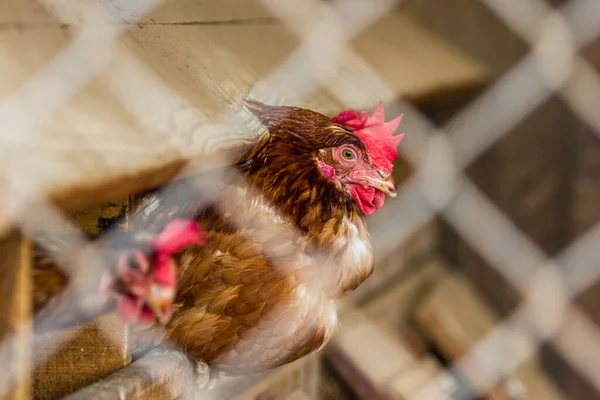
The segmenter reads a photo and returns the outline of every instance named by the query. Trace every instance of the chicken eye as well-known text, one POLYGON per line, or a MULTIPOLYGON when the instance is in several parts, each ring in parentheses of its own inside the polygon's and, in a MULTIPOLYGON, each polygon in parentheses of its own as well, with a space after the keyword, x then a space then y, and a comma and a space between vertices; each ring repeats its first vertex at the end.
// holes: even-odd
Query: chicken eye
POLYGON ((346 160, 347 160, 351 161, 356 159, 356 154, 353 150, 349 149, 343 149, 341 153, 343 158, 346 160))
POLYGON ((139 262, 137 258, 134 254, 132 254, 128 256, 127 263, 129 267, 132 271, 140 271, 141 269, 139 262))

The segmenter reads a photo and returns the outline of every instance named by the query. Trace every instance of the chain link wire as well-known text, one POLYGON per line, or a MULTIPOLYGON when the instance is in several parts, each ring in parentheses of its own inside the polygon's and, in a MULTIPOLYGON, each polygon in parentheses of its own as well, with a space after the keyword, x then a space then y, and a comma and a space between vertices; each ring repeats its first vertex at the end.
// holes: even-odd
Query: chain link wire
MULTIPOLYGON (((379 99, 418 120, 399 148, 417 171, 399 189, 398 197, 386 207, 393 208, 392 217, 371 234, 377 257, 382 259, 424 224, 439 214, 486 260, 522 293, 523 303, 447 371, 467 375, 476 392, 453 393, 456 398, 470 399, 487 392, 535 354, 541 344, 548 340, 600 392, 600 374, 592 361, 600 358, 599 330, 571 300, 600 279, 595 263, 599 258, 600 223, 589 230, 552 260, 500 210, 464 175, 464 169, 554 94, 561 96, 574 112, 600 135, 600 76, 577 52, 600 34, 600 3, 594 0, 573 0, 557 11, 540 0, 481 0, 530 45, 531 51, 444 126, 437 126, 407 102, 397 98, 392 88, 362 58, 346 46, 350 40, 401 2, 388 0, 374 2, 340 1, 285 2, 260 0, 267 9, 302 40, 297 49, 249 92, 252 97, 274 103, 301 102, 323 85, 338 101, 351 107, 358 100, 375 104, 379 99)), ((115 23, 125 18, 130 25, 162 1, 87 2, 76 7, 60 1, 42 0, 60 21, 77 24, 77 36, 43 69, 32 77, 17 91, 0 102, 1 139, 19 144, 97 75, 107 71, 115 97, 145 126, 164 139, 166 146, 185 152, 178 138, 185 126, 171 126, 169 115, 192 107, 133 55, 114 43, 128 25, 115 23), (135 92, 124 85, 137 75, 135 92), (156 121, 157 110, 163 110, 163 119, 156 121), (135 93, 153 93, 151 100, 135 93)), ((69 220, 43 198, 34 180, 26 180, 17 169, 11 170, 6 199, 10 216, 26 234, 57 225, 68 226, 69 220), (23 204, 38 204, 32 209, 23 204)), ((72 261, 71 272, 84 263, 103 263, 92 250, 81 257, 74 247, 66 247, 52 257, 72 261)), ((447 384, 448 374, 422 390, 417 399, 433 399, 457 386, 447 384)), ((223 125, 238 127, 248 122, 229 112, 216 119, 223 125)), ((207 118, 196 109, 186 124, 207 129, 207 118)), ((89 243, 80 237, 75 248, 92 248, 103 243, 89 243)), ((166 185, 163 192, 178 190, 178 186, 166 185)), ((215 194, 211 188, 202 188, 204 194, 215 194)))

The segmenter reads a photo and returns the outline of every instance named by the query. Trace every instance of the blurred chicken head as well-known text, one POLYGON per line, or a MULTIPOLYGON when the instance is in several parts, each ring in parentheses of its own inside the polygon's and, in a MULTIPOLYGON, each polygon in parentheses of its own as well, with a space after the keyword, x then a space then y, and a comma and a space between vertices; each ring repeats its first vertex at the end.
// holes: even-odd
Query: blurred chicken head
POLYGON ((172 315, 172 303, 175 296, 177 281, 177 265, 173 257, 178 252, 190 245, 204 246, 205 233, 200 231, 197 222, 177 219, 172 221, 157 235, 149 240, 142 241, 138 248, 134 247, 127 248, 118 255, 114 272, 105 276, 102 287, 105 293, 112 292, 117 296, 117 310, 124 322, 129 323, 134 322, 146 324, 156 318, 162 323, 166 323, 172 315))

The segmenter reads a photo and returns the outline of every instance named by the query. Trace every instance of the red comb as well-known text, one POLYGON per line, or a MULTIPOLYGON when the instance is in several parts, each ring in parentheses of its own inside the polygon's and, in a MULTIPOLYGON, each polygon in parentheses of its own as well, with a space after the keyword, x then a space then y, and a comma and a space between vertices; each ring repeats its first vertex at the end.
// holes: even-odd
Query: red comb
POLYGON ((156 251, 155 262, 155 279, 159 282, 165 285, 171 285, 175 283, 176 277, 176 270, 173 265, 172 255, 184 249, 191 244, 195 244, 201 246, 205 244, 206 233, 199 230, 199 225, 194 220, 179 219, 175 219, 168 224, 153 240, 154 247, 156 251))
POLYGON ((156 236, 153 241, 154 246, 157 252, 169 256, 183 249, 191 244, 204 245, 204 240, 206 237, 206 233, 199 230, 199 225, 194 220, 176 219, 167 224, 161 233, 156 236))
POLYGON ((394 162, 398 155, 397 147, 405 133, 395 136, 393 134, 399 125, 403 115, 400 116, 386 123, 385 119, 383 103, 381 100, 371 115, 364 111, 359 114, 353 109, 341 112, 338 116, 331 118, 333 122, 338 123, 353 131, 362 141, 365 145, 370 159, 374 166, 388 174, 392 171, 394 162))

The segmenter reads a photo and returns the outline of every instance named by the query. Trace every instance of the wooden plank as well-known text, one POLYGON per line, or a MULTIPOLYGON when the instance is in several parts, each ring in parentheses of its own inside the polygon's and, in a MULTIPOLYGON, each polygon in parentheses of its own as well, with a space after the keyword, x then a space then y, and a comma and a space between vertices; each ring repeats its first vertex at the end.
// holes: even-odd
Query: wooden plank
POLYGON ((537 109, 498 143, 488 154, 495 160, 493 175, 486 178, 494 180, 494 187, 489 195, 504 213, 539 246, 550 256, 554 256, 569 243, 567 222, 569 214, 569 195, 572 191, 570 160, 575 150, 573 135, 564 135, 564 123, 568 126, 576 120, 574 115, 560 99, 553 98, 537 109), (526 152, 527 147, 532 150, 526 152))
MULTIPOLYGON (((452 362, 457 360, 490 332, 499 320, 465 279, 457 275, 447 277, 440 281, 435 289, 419 306, 416 311, 416 319, 424 335, 433 342, 445 357, 452 362)), ((563 397, 546 376, 540 371, 538 358, 534 358, 519 368, 504 382, 508 383, 513 382, 522 388, 529 398, 536 399, 562 399, 563 397)), ((485 396, 489 399, 511 399, 507 390, 511 389, 509 384, 497 386, 485 396)))
POLYGON ((126 329, 117 316, 112 314, 98 318, 93 322, 85 325, 80 328, 61 331, 47 336, 36 346, 36 354, 46 359, 35 371, 33 385, 34 394, 36 399, 53 399, 64 396, 107 376, 111 373, 129 364, 130 358, 127 352, 128 337, 126 329))
MULTIPOLYGON (((204 166, 218 167, 209 149, 216 150, 219 156, 238 157, 240 142, 235 138, 236 146, 230 151, 219 146, 236 134, 235 129, 222 127, 211 129, 212 135, 219 132, 209 143, 205 140, 208 134, 201 129, 207 121, 205 115, 191 112, 175 100, 168 104, 175 104, 173 109, 165 110, 164 104, 152 103, 161 108, 163 114, 143 108, 147 115, 165 115, 159 126, 162 131, 178 132, 179 145, 165 143, 164 138, 138 122, 114 97, 105 85, 117 79, 110 75, 107 82, 100 79, 94 81, 57 112, 41 127, 30 133, 25 143, 9 143, 0 150, 0 184, 9 171, 17 171, 19 179, 26 180, 39 187, 41 194, 53 199, 58 205, 66 209, 76 209, 127 196, 130 192, 144 190, 158 185, 173 177, 192 155, 205 155, 201 160, 204 166), (25 162, 23 152, 27 152, 29 159, 36 158, 36 163, 25 162), (189 123, 190 118, 194 121, 186 128, 179 125, 189 123)), ((0 83, 0 97, 13 92, 30 76, 49 62, 56 53, 67 45, 70 35, 66 29, 0 32, 0 53, 5 60, 0 67, 3 78, 0 83), (32 49, 28 52, 21 52, 23 48, 32 49)), ((152 83, 148 86, 142 86, 138 91, 138 99, 150 97, 143 89, 152 91, 153 99, 164 94, 163 100, 173 94, 169 89, 152 83)), ((110 70, 120 78, 135 71, 122 65, 110 70)), ((212 111, 214 116, 218 107, 205 98, 202 109, 212 111)), ((8 227, 7 217, 0 214, 0 231, 8 227)), ((247 139, 254 134, 246 130, 242 139, 247 139)), ((149 103, 139 102, 145 106, 149 103)))
POLYGON ((378 326, 361 312, 358 311, 341 316, 342 325, 338 334, 333 341, 334 345, 340 348, 354 364, 360 366, 374 386, 381 387, 401 370, 415 360, 414 355, 407 346, 403 345, 399 338, 385 329, 378 326))
MULTIPOLYGON (((463 89, 480 87, 489 81, 489 72, 485 66, 449 42, 442 36, 434 33, 416 20, 405 13, 398 11, 392 11, 362 32, 351 42, 357 52, 384 80, 398 96, 416 101, 463 89)), ((355 107, 373 107, 372 105, 356 103, 355 107)))
MULTIPOLYGON (((574 168, 573 175, 572 198, 570 224, 570 239, 574 240, 600 221, 600 210, 597 206, 600 202, 600 138, 593 128, 589 127, 585 122, 581 121, 573 130, 576 148, 573 156, 574 168)), ((600 58, 600 40, 594 42, 595 58, 600 58)), ((595 65, 600 67, 600 60, 596 60, 595 65)), ((600 317, 596 320, 600 321, 600 317)))
POLYGON ((352 394, 352 398, 364 400, 368 399, 375 400, 390 400, 389 395, 381 388, 380 388, 369 379, 370 378, 361 367, 353 362, 346 353, 334 345, 330 345, 327 351, 327 358, 330 363, 343 381, 349 388, 352 394))
MULTIPOLYGON (((566 150, 571 162, 567 165, 572 168, 572 181, 568 193, 570 198, 568 222, 570 226, 568 230, 569 240, 574 241, 600 221, 600 163, 600 139, 594 129, 577 116, 575 121, 569 122, 568 131, 572 133, 568 137, 574 139, 575 148, 566 150)), ((569 358, 568 354, 559 352, 553 345, 544 345, 541 357, 545 369, 553 378, 568 398, 579 399, 588 399, 600 397, 597 388, 592 379, 585 377, 573 367, 574 363, 569 358)), ((596 324, 600 324, 600 313, 598 309, 598 302, 600 298, 600 284, 597 282, 578 296, 576 302, 580 307, 596 324)), ((583 49, 581 55, 598 70, 600 66, 600 39, 596 38, 583 49)), ((563 329, 577 330, 570 321, 565 321, 563 329)))
MULTIPOLYGON (((402 380, 402 376, 424 374, 418 370, 425 368, 432 368, 437 362, 429 360, 429 367, 425 367, 407 343, 384 327, 378 325, 369 318, 362 311, 358 310, 343 316, 340 331, 333 341, 326 349, 326 355, 327 359, 347 385, 359 399, 400 399, 407 400, 402 393, 409 395, 407 383, 402 380)), ((421 383, 429 382, 429 379, 421 378, 421 383)), ((441 367, 435 366, 436 370, 441 371, 441 367)))
POLYGON ((31 310, 30 291, 30 274, 31 250, 29 241, 23 239, 18 234, 14 233, 0 241, 0 294, 4 310, 0 315, 0 343, 2 343, 2 351, 0 355, 0 362, 3 367, 3 371, 0 378, 0 399, 26 400, 31 398, 30 382, 31 354, 31 335, 30 314, 31 310))
POLYGON ((565 354, 559 351, 552 344, 545 344, 542 348, 540 356, 541 362, 545 372, 551 377, 553 381, 565 395, 566 399, 593 399, 598 398, 598 393, 593 382, 585 378, 573 368, 571 363, 565 356, 565 354))
POLYGON ((285 399, 301 394, 305 396, 309 399, 316 399, 319 381, 320 354, 313 354, 292 363, 276 369, 253 385, 235 396, 234 400, 285 399))
POLYGON ((273 17, 262 5, 260 1, 256 0, 226 0, 217 2, 209 0, 179 0, 176 2, 165 1, 158 7, 142 19, 142 23, 173 23, 177 24, 182 23, 190 25, 197 24, 221 24, 248 23, 265 21, 273 17))
MULTIPOLYGON (((356 376, 350 380, 363 378, 376 388, 379 396, 390 396, 390 398, 407 400, 417 398, 420 390, 425 388, 441 376, 443 369, 436 360, 427 355, 422 335, 413 333, 412 321, 414 309, 422 299, 447 272, 437 259, 413 264, 395 285, 360 307, 360 318, 341 325, 344 331, 341 335, 346 336, 344 350, 334 348, 330 357, 336 361, 340 369, 346 371, 346 380, 350 376, 356 376), (401 364, 389 379, 376 380, 380 373, 375 365, 388 363, 389 359, 402 360, 401 364), (398 356, 387 347, 404 349, 403 356, 398 356), (380 346, 381 341, 386 346, 380 346)), ((370 398, 371 394, 365 392, 362 397, 370 398)))
POLYGON ((434 285, 436 281, 442 278, 446 272, 439 260, 434 259, 422 263, 418 263, 412 266, 408 272, 393 286, 361 307, 361 310, 373 321, 391 331, 399 333, 408 326, 412 317, 413 310, 434 285))
MULTIPOLYGON (((128 349, 129 338, 128 329, 114 312, 103 316, 92 322, 76 328, 55 332, 44 336, 36 345, 36 355, 45 360, 35 369, 33 385, 35 399, 52 399, 63 396, 105 377, 128 364, 130 360, 128 349)), ((126 231, 128 224, 129 200, 110 203, 75 214, 74 220, 78 227, 91 234, 97 235, 112 225, 126 231)))
MULTIPOLYGON (((39 186, 42 194, 66 209, 78 209, 159 185, 172 178, 189 159, 199 157, 205 168, 215 167, 211 155, 239 156, 240 139, 245 139, 252 143, 260 138, 261 131, 228 132, 221 129, 200 129, 212 118, 238 103, 255 83, 267 74, 296 48, 298 41, 282 24, 266 21, 249 24, 174 24, 175 20, 188 11, 191 19, 214 7, 214 2, 190 2, 167 6, 151 13, 154 23, 130 25, 106 71, 88 85, 67 104, 51 115, 50 119, 21 142, 3 147, 0 165, 0 185, 11 167, 20 172, 20 178, 39 186), (164 134, 174 142, 165 146, 164 134), (115 96, 127 98, 124 106, 115 96), (127 56, 123 48, 137 57, 127 56)), ((356 47, 390 83, 399 96, 421 97, 451 86, 464 86, 481 80, 482 70, 479 64, 401 15, 393 14, 357 38, 356 47), (413 40, 396 40, 420 37, 418 45, 413 40), (394 39, 386 39, 390 31, 394 39)), ((18 29, 9 24, 7 29, 0 30, 0 77, 0 99, 12 93, 68 46, 73 35, 70 26, 52 24, 30 29, 25 26, 18 29)), ((291 104, 304 105, 329 114, 339 112, 342 106, 321 88, 312 98, 299 103, 292 99, 279 99, 291 104)), ((3 18, 9 22, 47 17, 33 15, 34 11, 44 14, 30 0, 19 6, 10 6, 3 18)), ((0 232, 11 226, 6 216, 0 214, 0 232)), ((247 5, 247 12, 256 17, 264 14, 259 10, 253 14, 255 5, 247 5)), ((216 11, 211 18, 225 18, 221 11, 216 11)), ((370 108, 374 105, 353 104, 370 108)))
MULTIPOLYGON (((574 135, 564 135, 565 125, 571 129, 575 121, 573 113, 558 98, 552 98, 533 112, 490 149, 480 156, 468 169, 468 176, 501 212, 549 256, 555 255, 569 244, 569 223, 573 186, 572 178, 573 160, 577 153, 574 135)), ((515 308, 521 298, 517 289, 458 235, 457 244, 457 266, 467 274, 477 289, 499 314, 504 315, 515 308)))
MULTIPOLYGON (((123 9, 129 5, 125 3, 119 4, 125 22, 133 22, 135 16, 141 24, 218 24, 262 20, 271 16, 257 0, 222 0, 217 2, 209 0, 178 0, 177 2, 165 1, 145 15, 140 16, 135 11, 138 5, 134 4, 128 9, 123 9)), ((16 23, 21 29, 48 28, 55 26, 76 24, 80 20, 78 19, 88 6, 95 4, 114 7, 114 3, 109 0, 87 0, 63 1, 55 8, 64 15, 71 14, 71 17, 59 22, 49 10, 36 0, 22 0, 18 1, 2 0, 0 4, 0 29, 14 27, 16 23)))
POLYGON ((361 311, 368 315, 371 321, 404 339, 418 356, 426 354, 427 348, 422 335, 416 329, 412 320, 414 309, 433 287, 438 280, 443 278, 447 272, 437 259, 433 259, 411 266, 410 270, 402 274, 394 285, 385 291, 380 290, 381 294, 360 307, 361 311))
MULTIPOLYGON (((423 391, 430 389, 443 375, 443 369, 437 361, 430 357, 422 359, 400 373, 387 385, 387 389, 394 398, 405 400, 416 400, 421 398, 423 391)), ((437 400, 449 400, 453 398, 449 390, 444 390, 438 392, 435 398, 437 400)))
POLYGON ((101 400, 142 399, 157 400, 183 398, 200 398, 204 400, 230 399, 237 400, 282 399, 299 391, 314 399, 318 382, 319 357, 315 354, 269 372, 236 378, 218 378, 214 389, 198 388, 192 364, 181 352, 174 350, 154 349, 149 354, 102 380, 92 384, 64 398, 64 400, 78 400, 97 399, 101 400))
POLYGON ((323 362, 322 362, 319 375, 320 379, 319 392, 319 400, 355 400, 356 397, 353 391, 345 381, 337 370, 328 358, 324 358, 323 362))
POLYGON ((478 1, 464 0, 447 0, 442 3, 436 0, 407 0, 402 3, 401 8, 406 14, 416 18, 427 28, 450 41, 456 46, 468 52, 479 60, 485 63, 495 77, 506 71, 525 54, 528 49, 526 44, 487 4, 478 1))
MULTIPOLYGON (((360 287, 344 297, 349 300, 359 305, 364 305, 407 276, 413 268, 418 268, 435 250, 437 239, 437 220, 432 220, 421 227, 393 247, 391 245, 384 248, 377 248, 378 244, 374 242, 376 258, 374 273, 360 287)), ((368 221, 369 230, 373 232, 372 236, 373 242, 379 235, 378 230, 382 228, 385 217, 390 218, 390 212, 395 210, 391 204, 380 211, 381 215, 375 216, 368 221)))
POLYGON ((174 399, 184 395, 187 383, 192 380, 192 365, 182 353, 175 351, 164 351, 156 349, 143 358, 112 374, 105 379, 94 383, 64 398, 64 400, 81 400, 96 399, 101 400, 142 399, 159 400, 174 399))
MULTIPOLYGON (((254 87, 297 49, 301 41, 280 23, 258 23, 249 25, 231 24, 221 26, 159 25, 132 27, 123 38, 123 44, 131 51, 162 80, 182 97, 208 115, 212 115, 214 111, 206 107, 207 99, 220 104, 238 101, 251 93, 260 93, 261 86, 254 87)), ((283 104, 304 106, 328 114, 339 112, 341 106, 326 90, 316 87, 313 95, 305 99, 299 99, 290 94, 286 97, 277 93, 268 93, 268 99, 258 99, 274 104, 283 104)), ((282 86, 287 82, 281 80, 282 86)))
MULTIPOLYGON (((468 174, 482 192, 526 234, 550 256, 565 249, 576 236, 590 227, 600 214, 596 205, 600 194, 593 182, 598 166, 597 158, 600 141, 560 99, 552 98, 510 131, 507 136, 486 153, 481 155, 469 169, 468 174), (572 135, 563 135, 568 130, 572 135)), ((459 237, 456 241, 456 265, 464 271, 479 292, 500 315, 506 315, 516 307, 520 300, 520 295, 515 287, 459 237)), ((580 379, 572 368, 553 355, 549 347, 545 346, 541 353, 549 353, 541 358, 553 360, 545 369, 552 371, 559 370, 563 378, 557 382, 574 381, 562 387, 581 388, 580 379)), ((600 322, 600 313, 597 313, 598 285, 578 298, 579 304, 600 322)), ((578 398, 578 391, 571 393, 564 389, 568 398, 578 398)))

